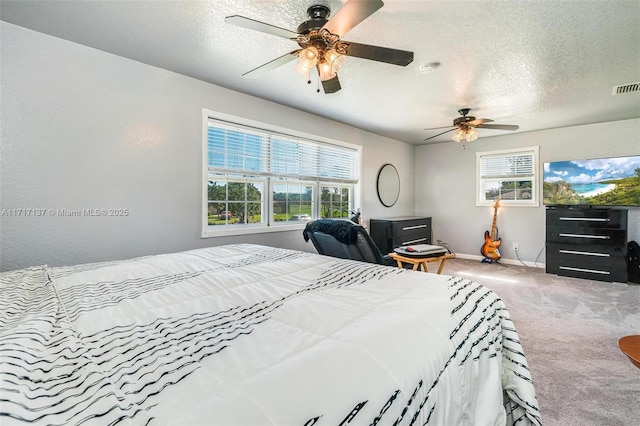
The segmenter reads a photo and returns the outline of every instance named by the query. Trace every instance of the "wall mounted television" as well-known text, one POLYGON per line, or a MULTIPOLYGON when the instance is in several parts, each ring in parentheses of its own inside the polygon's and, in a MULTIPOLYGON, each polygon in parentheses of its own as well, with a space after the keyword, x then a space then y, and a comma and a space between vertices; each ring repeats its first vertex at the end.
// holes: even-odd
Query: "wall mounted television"
POLYGON ((543 204, 548 205, 610 206, 640 207, 640 155, 634 156, 551 162, 544 163, 543 186, 543 204))

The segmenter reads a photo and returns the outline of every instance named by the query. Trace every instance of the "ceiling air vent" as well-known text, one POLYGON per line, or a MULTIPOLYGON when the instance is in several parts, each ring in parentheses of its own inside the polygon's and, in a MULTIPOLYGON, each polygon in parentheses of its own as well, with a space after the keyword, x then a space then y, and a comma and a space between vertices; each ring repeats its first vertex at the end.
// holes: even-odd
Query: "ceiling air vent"
POLYGON ((639 92, 640 90, 640 82, 628 84, 623 85, 615 86, 614 85, 612 95, 617 95, 635 92, 639 92))

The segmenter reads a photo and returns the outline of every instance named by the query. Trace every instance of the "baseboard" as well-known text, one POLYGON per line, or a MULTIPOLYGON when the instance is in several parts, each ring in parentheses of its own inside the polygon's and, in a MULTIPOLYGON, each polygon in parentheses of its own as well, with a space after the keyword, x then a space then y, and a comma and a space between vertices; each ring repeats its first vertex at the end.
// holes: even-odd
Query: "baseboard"
MULTIPOLYGON (((528 261, 521 261, 517 259, 509 259, 501 258, 499 262, 505 264, 511 265, 532 267, 545 269, 546 265, 543 263, 536 263, 528 261)), ((473 260, 482 261, 484 257, 477 255, 464 254, 458 253, 454 253, 457 258, 473 260)))

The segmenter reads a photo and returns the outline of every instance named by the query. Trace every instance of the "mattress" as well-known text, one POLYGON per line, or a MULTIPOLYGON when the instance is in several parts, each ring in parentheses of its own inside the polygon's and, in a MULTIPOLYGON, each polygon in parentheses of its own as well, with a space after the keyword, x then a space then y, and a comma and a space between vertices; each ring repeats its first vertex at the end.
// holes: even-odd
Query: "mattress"
POLYGON ((504 302, 492 291, 470 279, 420 272, 263 246, 240 244, 110 262, 62 267, 39 266, 0 274, 0 420, 1 424, 272 425, 541 425, 534 387, 518 336, 504 302))

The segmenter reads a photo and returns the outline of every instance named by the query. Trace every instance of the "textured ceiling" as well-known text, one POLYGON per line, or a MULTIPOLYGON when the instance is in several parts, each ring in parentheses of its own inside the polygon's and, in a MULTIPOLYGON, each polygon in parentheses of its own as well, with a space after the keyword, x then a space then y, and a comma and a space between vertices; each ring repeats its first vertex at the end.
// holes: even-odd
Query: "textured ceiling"
MULTIPOLYGON (((241 74, 297 48, 293 41, 227 24, 225 16, 240 15, 294 31, 306 18, 307 6, 325 3, 335 15, 344 2, 337 0, 270 0, 160 1, 0 1, 0 20, 72 41, 362 128, 369 131, 413 144, 424 144, 423 140, 439 132, 423 129, 450 125, 461 107, 472 107, 471 116, 494 119, 497 124, 518 124, 521 132, 640 117, 640 92, 612 96, 612 86, 640 81, 640 1, 427 1, 385 0, 384 6, 344 36, 343 40, 413 51, 415 59, 407 68, 351 57, 339 73, 342 90, 333 94, 316 93, 316 81, 311 86, 294 69, 295 61, 280 67, 259 78, 245 78, 241 74), (432 73, 422 74, 419 67, 432 63, 440 64, 432 73)), ((480 137, 500 135, 513 132, 480 129, 480 137)), ((450 141, 450 134, 433 139, 429 143, 450 141)))

